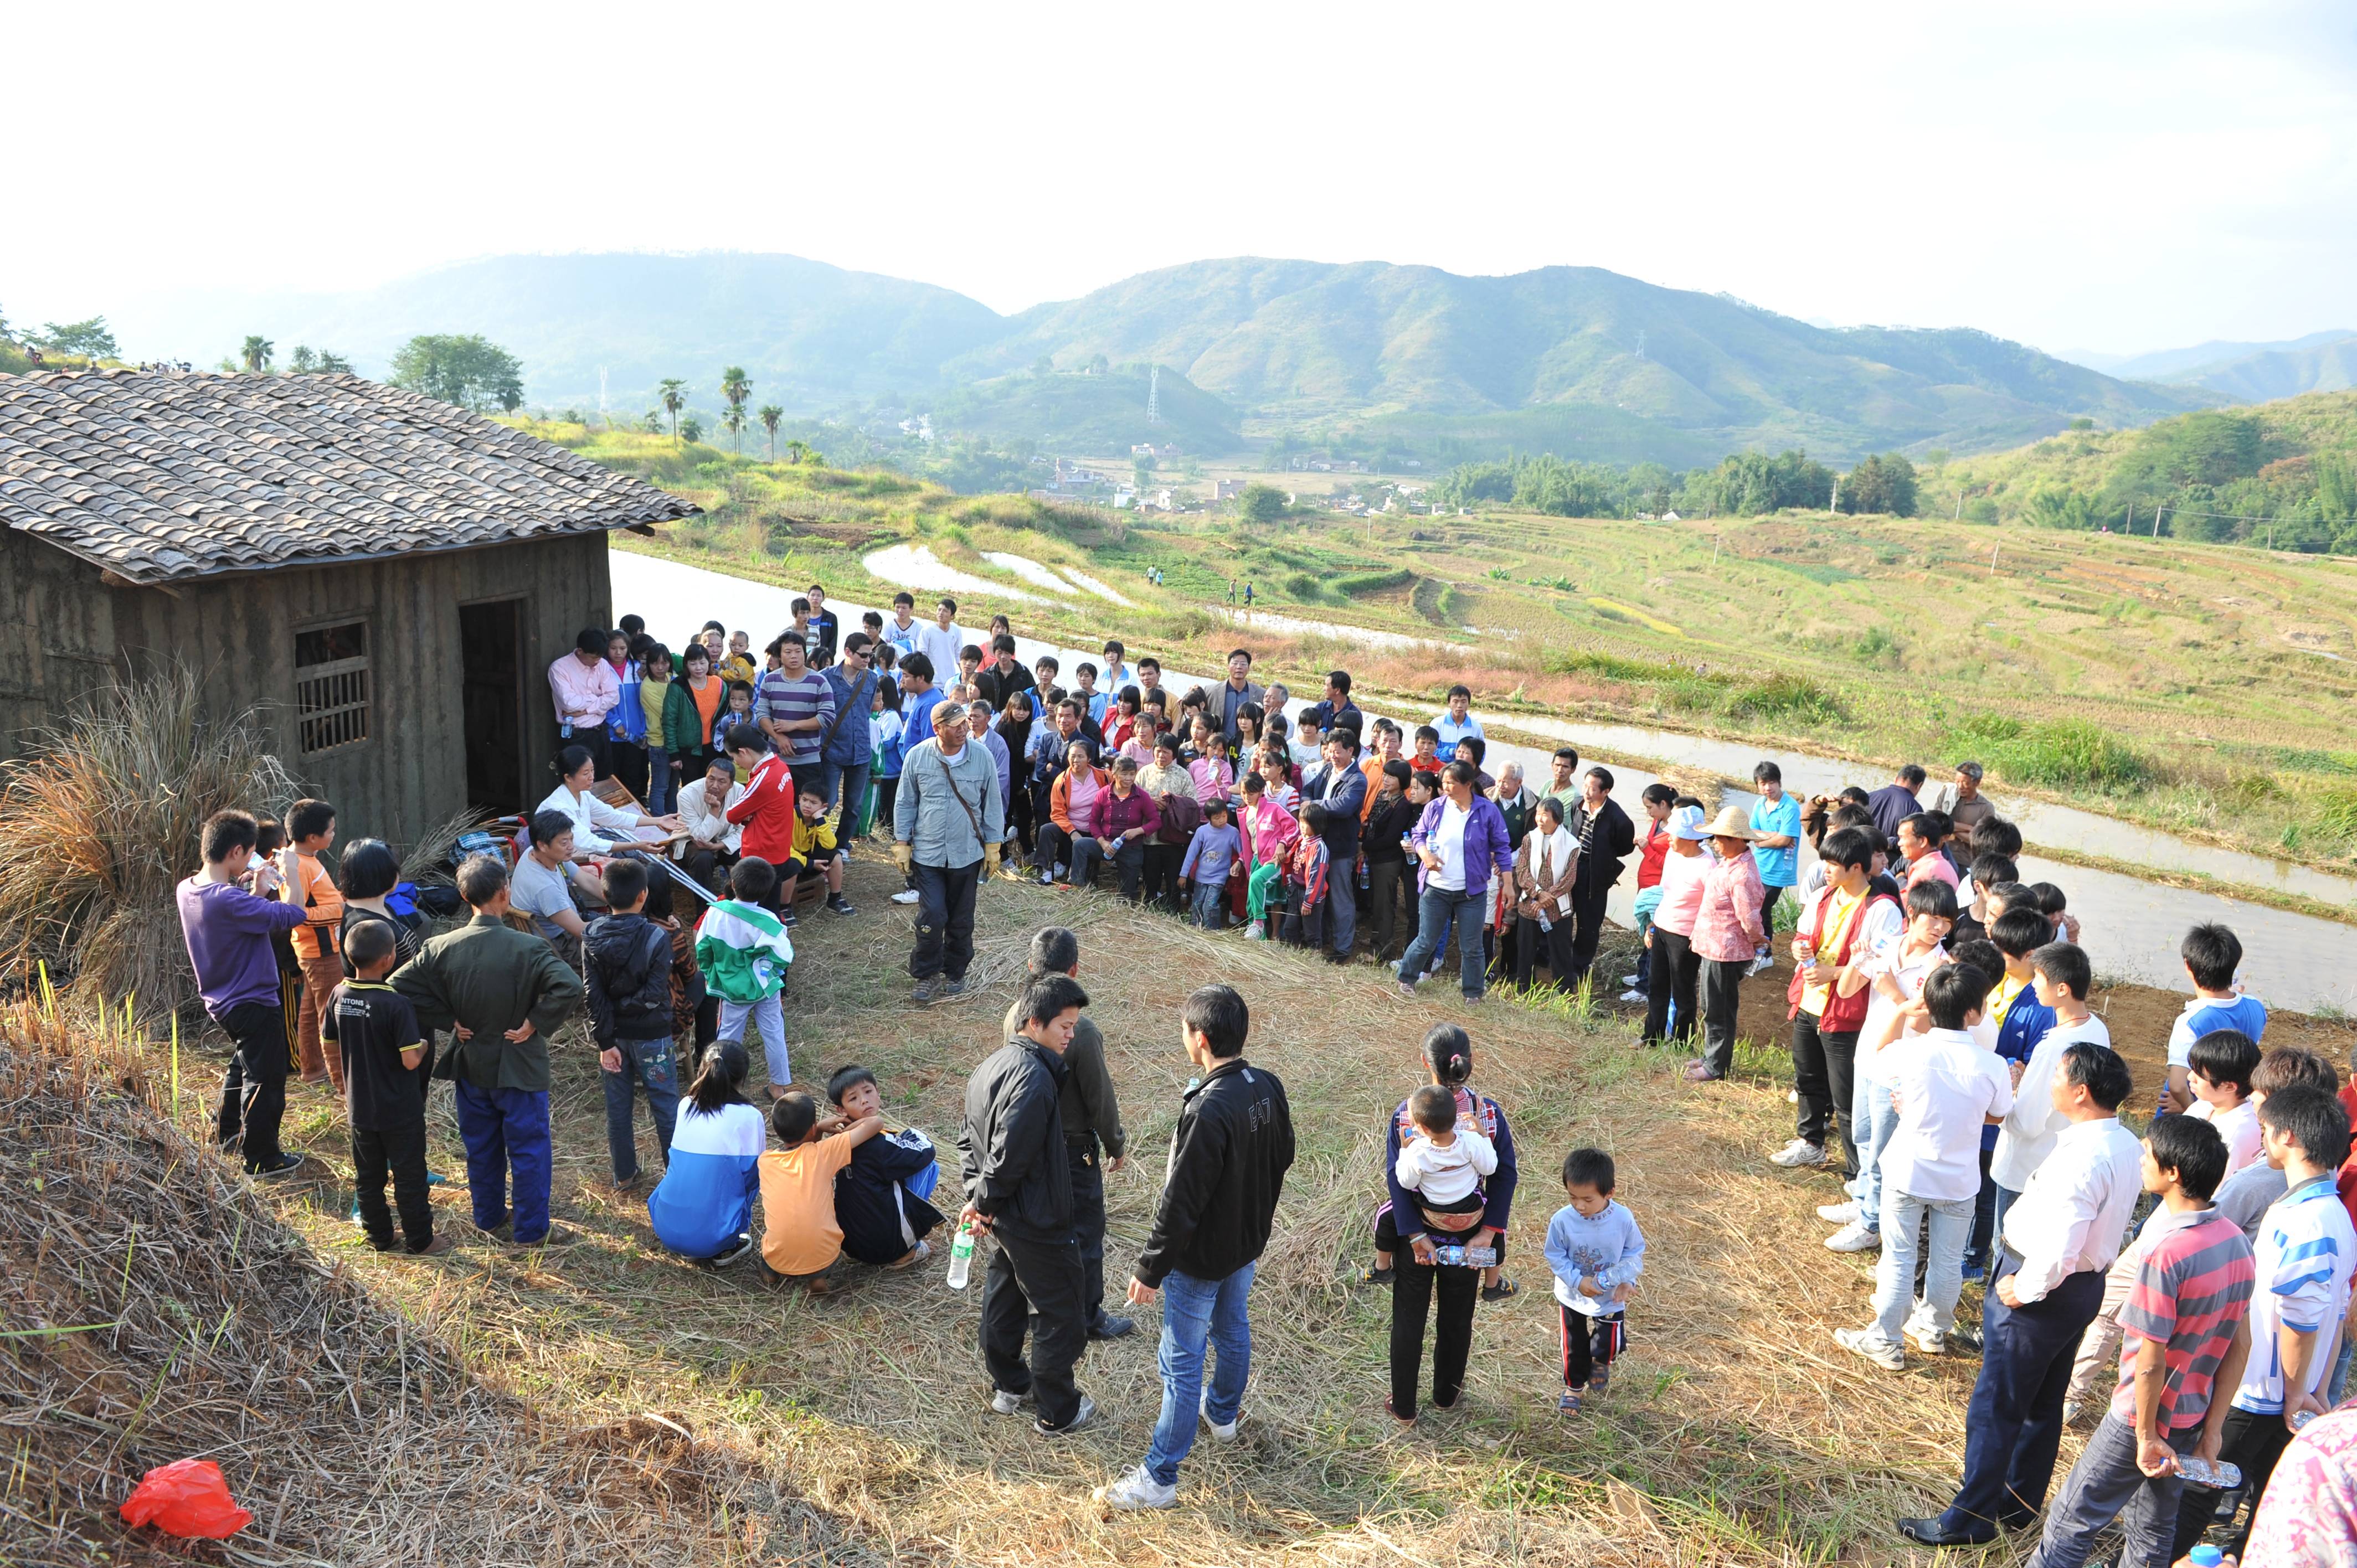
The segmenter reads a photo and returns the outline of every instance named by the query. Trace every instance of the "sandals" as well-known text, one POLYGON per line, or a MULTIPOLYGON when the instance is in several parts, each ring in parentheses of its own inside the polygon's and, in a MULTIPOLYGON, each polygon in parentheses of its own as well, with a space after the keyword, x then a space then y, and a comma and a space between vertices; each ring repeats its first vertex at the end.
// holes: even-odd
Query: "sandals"
POLYGON ((1519 1293, 1519 1283, 1501 1274, 1495 1284, 1482 1287, 1480 1294, 1480 1299, 1485 1302, 1496 1302, 1510 1298, 1519 1293))
POLYGON ((1577 1391, 1567 1391, 1559 1397, 1556 1408, 1559 1413, 1566 1416, 1579 1413, 1582 1408, 1582 1393, 1577 1391))
POLYGON ((1415 1415, 1401 1416, 1394 1408, 1391 1395, 1387 1394, 1383 1399, 1383 1409, 1398 1425, 1404 1427, 1415 1426, 1416 1419, 1415 1415))

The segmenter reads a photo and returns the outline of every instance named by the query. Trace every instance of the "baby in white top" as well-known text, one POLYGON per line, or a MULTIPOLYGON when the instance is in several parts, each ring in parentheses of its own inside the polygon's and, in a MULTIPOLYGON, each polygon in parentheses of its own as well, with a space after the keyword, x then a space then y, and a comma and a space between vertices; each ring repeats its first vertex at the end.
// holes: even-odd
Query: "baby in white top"
POLYGON ((1446 1088, 1426 1086, 1410 1098, 1409 1110, 1419 1133, 1398 1154, 1394 1174, 1403 1187, 1418 1194, 1423 1207, 1440 1212, 1469 1207, 1481 1178, 1497 1170, 1496 1147, 1477 1130, 1458 1127, 1455 1096, 1446 1088))

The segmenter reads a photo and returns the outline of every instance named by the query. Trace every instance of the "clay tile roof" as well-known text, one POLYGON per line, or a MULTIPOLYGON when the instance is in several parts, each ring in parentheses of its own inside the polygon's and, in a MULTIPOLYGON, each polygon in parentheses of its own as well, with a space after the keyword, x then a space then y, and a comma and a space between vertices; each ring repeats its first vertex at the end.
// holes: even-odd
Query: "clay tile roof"
POLYGON ((678 519, 695 512, 694 505, 570 451, 446 403, 348 375, 276 376, 89 371, 0 376, 0 527, 21 529, 135 583, 164 583, 286 564, 443 551, 678 519))

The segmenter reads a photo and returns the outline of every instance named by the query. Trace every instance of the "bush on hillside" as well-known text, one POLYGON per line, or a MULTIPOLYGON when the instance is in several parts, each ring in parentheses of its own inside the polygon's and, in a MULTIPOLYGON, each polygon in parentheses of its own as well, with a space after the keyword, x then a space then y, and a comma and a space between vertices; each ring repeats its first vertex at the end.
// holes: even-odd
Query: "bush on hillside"
POLYGON ((2093 724, 2080 719, 2029 723, 2004 715, 1982 714, 1967 716, 1951 729, 1947 746, 1975 756, 2000 779, 2016 783, 2059 789, 2126 790, 2158 781, 2160 769, 2145 753, 2093 724))
POLYGON ((1728 701, 1727 710, 1730 716, 1755 721, 1803 725, 1831 725, 1847 719, 1847 710, 1833 692, 1804 677, 1781 673, 1740 689, 1728 701))

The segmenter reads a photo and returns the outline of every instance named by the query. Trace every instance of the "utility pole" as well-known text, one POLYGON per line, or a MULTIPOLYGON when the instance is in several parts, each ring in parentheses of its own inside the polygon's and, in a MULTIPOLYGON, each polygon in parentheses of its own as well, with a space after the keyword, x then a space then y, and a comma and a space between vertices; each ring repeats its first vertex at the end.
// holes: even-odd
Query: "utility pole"
POLYGON ((1159 424, 1158 391, 1159 367, 1157 363, 1152 367, 1149 381, 1149 395, 1146 412, 1147 423, 1151 425, 1159 424))
POLYGON ((1992 577, 1996 575, 2001 542, 1993 544, 1991 564, 1989 573, 1992 577))
POLYGON ((2158 535, 2158 528, 2163 508, 2157 505, 2152 527, 2151 537, 2157 541, 2158 535))

